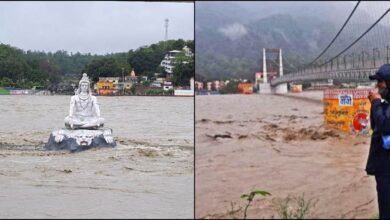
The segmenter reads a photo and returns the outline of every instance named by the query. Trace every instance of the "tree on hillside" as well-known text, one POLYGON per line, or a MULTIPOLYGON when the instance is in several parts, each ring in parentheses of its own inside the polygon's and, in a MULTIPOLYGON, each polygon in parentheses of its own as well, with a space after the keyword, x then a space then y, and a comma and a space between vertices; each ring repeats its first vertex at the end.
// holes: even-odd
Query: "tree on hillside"
POLYGON ((195 45, 193 40, 190 40, 186 42, 186 46, 190 48, 193 53, 195 52, 195 45))
POLYGON ((182 50, 182 49, 185 45, 186 44, 184 40, 180 39, 179 39, 173 43, 172 47, 174 47, 171 49, 176 50, 182 50))
POLYGON ((164 57, 165 53, 164 46, 161 42, 157 44, 153 44, 149 47, 143 47, 136 50, 137 51, 130 50, 128 54, 128 63, 133 67, 135 71, 141 75, 147 75, 147 72, 154 72, 164 57))
POLYGON ((155 44, 153 44, 147 47, 142 47, 135 50, 130 50, 128 53, 128 62, 134 69, 138 74, 143 75, 151 75, 155 72, 161 73, 159 67, 159 66, 165 55, 168 51, 173 50, 181 50, 186 44, 193 52, 194 46, 194 41, 186 41, 179 39, 180 40, 175 40, 161 41, 155 44))
POLYGON ((98 59, 94 60, 84 68, 82 72, 86 72, 91 79, 95 82, 99 81, 99 77, 115 77, 122 76, 122 70, 120 66, 117 61, 113 58, 100 58, 102 59, 98 59))
POLYGON ((195 75, 195 80, 201 82, 206 82, 207 81, 207 77, 205 77, 201 72, 200 74, 197 70, 197 73, 195 75))
POLYGON ((49 60, 41 60, 38 64, 38 70, 41 70, 41 72, 44 72, 48 79, 51 83, 58 83, 61 81, 61 77, 59 69, 55 64, 51 64, 49 60))
POLYGON ((193 58, 187 56, 182 52, 176 55, 175 59, 173 59, 173 62, 175 66, 173 70, 173 76, 172 80, 174 85, 177 86, 186 86, 190 85, 190 78, 194 77, 195 72, 193 58))
POLYGON ((194 47, 194 41, 185 41, 181 39, 174 40, 163 41, 126 52, 120 53, 114 53, 103 55, 93 55, 89 53, 83 54, 78 52, 74 53, 70 53, 64 50, 59 50, 55 52, 33 51, 30 50, 26 51, 0 43, 0 81, 7 76, 3 83, 29 87, 28 86, 35 84, 43 86, 50 84, 55 84, 65 79, 78 78, 82 72, 86 72, 92 77, 94 81, 98 80, 99 76, 122 76, 122 67, 124 75, 128 75, 133 67, 138 76, 148 76, 149 79, 154 77, 155 73, 162 73, 163 71, 160 65, 161 62, 167 52, 174 49, 181 50, 185 44, 193 51, 194 47))
POLYGON ((153 56, 155 52, 154 52, 152 48, 141 48, 138 50, 133 54, 129 58, 129 64, 133 67, 136 72, 141 74, 143 75, 145 71, 152 70, 156 67, 156 60, 153 60, 153 56))
POLYGON ((47 86, 49 82, 50 83, 61 81, 61 77, 57 67, 53 64, 45 60, 41 60, 34 58, 27 57, 25 53, 21 50, 8 45, 0 44, 0 79, 3 85, 6 84, 17 87, 25 88, 29 88, 33 85, 47 86), (10 79, 12 82, 11 84, 10 79))

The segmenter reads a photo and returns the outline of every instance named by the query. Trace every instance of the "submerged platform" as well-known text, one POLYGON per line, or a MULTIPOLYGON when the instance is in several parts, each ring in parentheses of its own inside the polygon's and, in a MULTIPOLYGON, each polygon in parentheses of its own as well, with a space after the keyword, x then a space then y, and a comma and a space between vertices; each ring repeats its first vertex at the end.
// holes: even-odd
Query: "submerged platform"
POLYGON ((92 148, 109 147, 115 147, 116 143, 112 136, 112 129, 108 128, 100 129, 96 130, 80 129, 73 130, 64 128, 64 129, 57 130, 52 132, 46 145, 45 144, 45 149, 50 150, 68 150, 72 152, 76 152, 92 148))

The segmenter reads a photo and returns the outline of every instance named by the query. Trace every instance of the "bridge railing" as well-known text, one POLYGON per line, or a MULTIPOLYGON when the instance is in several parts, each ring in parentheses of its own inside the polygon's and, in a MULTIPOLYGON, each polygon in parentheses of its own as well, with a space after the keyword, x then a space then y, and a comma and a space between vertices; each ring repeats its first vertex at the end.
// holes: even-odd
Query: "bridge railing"
POLYGON ((270 82, 271 86, 275 86, 279 84, 293 82, 300 82, 317 81, 331 79, 336 79, 354 81, 369 81, 368 76, 375 73, 376 70, 382 65, 390 62, 390 46, 379 48, 372 48, 372 50, 363 50, 360 52, 355 52, 343 55, 335 59, 330 62, 320 66, 316 66, 314 65, 300 69, 297 71, 274 79, 270 82))
POLYGON ((376 72, 378 68, 367 68, 363 69, 357 69, 337 70, 333 70, 314 72, 306 73, 308 72, 298 72, 284 75, 281 77, 274 79, 270 82, 271 86, 276 86, 280 84, 294 82, 310 82, 323 80, 334 79, 353 81, 369 81, 368 77, 376 72))

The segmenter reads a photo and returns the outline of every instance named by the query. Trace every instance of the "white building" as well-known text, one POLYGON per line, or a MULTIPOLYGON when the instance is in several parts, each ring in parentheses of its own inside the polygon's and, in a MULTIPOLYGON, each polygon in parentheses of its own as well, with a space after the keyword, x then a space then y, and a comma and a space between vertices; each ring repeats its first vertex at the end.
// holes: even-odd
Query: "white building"
POLYGON ((184 46, 182 50, 183 50, 186 56, 191 57, 193 56, 193 53, 192 53, 190 48, 186 46, 184 46))
MULTIPOLYGON (((176 56, 179 53, 184 52, 184 54, 188 57, 192 57, 193 55, 193 54, 190 49, 186 46, 184 46, 182 50, 173 50, 168 52, 163 59, 160 64, 168 74, 172 74, 173 72, 174 65, 173 60, 176 56)), ((184 61, 183 63, 189 63, 185 61, 184 61)))
POLYGON ((207 82, 207 90, 210 91, 212 90, 212 82, 207 82))
POLYGON ((165 81, 163 84, 163 90, 166 91, 173 89, 173 85, 172 82, 165 81))

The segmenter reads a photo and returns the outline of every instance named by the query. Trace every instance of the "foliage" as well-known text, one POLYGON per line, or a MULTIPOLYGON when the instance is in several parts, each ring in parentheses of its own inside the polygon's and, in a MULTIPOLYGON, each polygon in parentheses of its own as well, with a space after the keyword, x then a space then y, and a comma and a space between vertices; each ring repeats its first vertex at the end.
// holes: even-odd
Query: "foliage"
POLYGON ((195 72, 193 58, 185 56, 184 53, 178 53, 173 61, 175 65, 174 69, 173 70, 173 74, 172 81, 175 86, 189 86, 190 84, 190 79, 194 77, 195 72))
POLYGON ((46 53, 42 51, 34 51, 28 50, 25 55, 25 56, 35 60, 46 60, 49 62, 58 66, 58 68, 62 75, 68 75, 75 76, 80 74, 85 66, 93 60, 100 57, 104 57, 101 55, 91 55, 90 53, 86 54, 82 54, 78 52, 73 54, 73 53, 69 54, 68 52, 63 50, 59 50, 54 53, 50 52, 46 53))
POLYGON ((0 79, 0 86, 3 87, 11 87, 15 86, 15 84, 11 79, 7 77, 3 77, 1 81, 0 79))
POLYGON ((376 213, 372 215, 371 219, 379 219, 379 213, 376 213))
POLYGON ((186 45, 190 46, 195 41, 186 41, 179 39, 180 40, 175 40, 161 41, 155 44, 153 44, 147 47, 146 46, 138 48, 137 50, 130 50, 128 53, 128 57, 127 61, 134 69, 136 73, 138 73, 142 75, 146 75, 154 72, 160 70, 159 66, 165 55, 168 51, 173 50, 181 50, 186 45))
POLYGON ((145 95, 159 96, 162 95, 173 95, 173 91, 175 91, 171 89, 167 91, 165 91, 162 89, 149 89, 145 90, 145 95))
POLYGON ((207 80, 207 77, 206 77, 200 73, 198 73, 200 72, 196 70, 197 73, 195 75, 195 81, 204 82, 208 81, 207 80))
POLYGON ((96 59, 94 60, 84 68, 82 72, 86 72, 91 79, 95 82, 99 81, 99 77, 118 77, 122 75, 122 70, 119 65, 117 61, 113 58, 99 58, 101 59, 96 59))
POLYGON ((142 85, 146 87, 148 87, 150 85, 150 81, 142 81, 142 85))
POLYGON ((246 219, 247 215, 247 210, 251 204, 254 199, 256 195, 260 195, 264 197, 272 194, 268 193, 270 192, 259 190, 256 190, 252 191, 248 194, 242 194, 240 198, 243 199, 244 199, 248 202, 247 203, 244 209, 244 215, 243 219, 246 219))
POLYGON ((130 93, 131 95, 135 95, 136 90, 135 86, 132 86, 130 89, 130 93))
MULTIPOLYGON (((310 62, 328 43, 337 30, 335 25, 327 19, 316 19, 317 15, 313 17, 293 16, 288 15, 283 11, 279 14, 268 14, 267 10, 263 9, 262 17, 254 13, 252 16, 235 16, 242 14, 248 15, 251 10, 245 7, 239 7, 229 8, 233 13, 228 13, 220 14, 216 7, 222 7, 210 4, 198 12, 196 35, 196 39, 203 39, 196 42, 196 75, 200 74, 208 78, 206 80, 223 80, 227 78, 240 78, 253 79, 255 72, 262 71, 262 48, 282 48, 283 52, 283 65, 285 74, 295 70, 299 66, 304 63, 310 62), (233 38, 230 34, 220 31, 234 24, 239 24, 243 30, 240 36, 238 31, 234 33, 237 36, 233 38)), ((266 7, 265 4, 257 4, 259 8, 266 7)), ((229 7, 225 4, 224 8, 229 7)))
POLYGON ((167 92, 166 90, 164 94, 167 95, 174 95, 174 89, 169 89, 167 92))
POLYGON ((238 81, 234 81, 233 80, 229 81, 225 86, 226 87, 224 87, 219 90, 220 94, 235 94, 239 92, 238 87, 239 82, 238 81))
POLYGON ((61 76, 59 72, 58 68, 55 64, 51 63, 47 60, 39 60, 32 57, 27 57, 23 51, 17 48, 9 46, 10 45, 0 44, 0 84, 4 86, 18 87, 21 88, 32 88, 29 86, 36 85, 46 86, 50 83, 55 83, 61 81, 61 76))
POLYGON ((287 198, 282 201, 275 203, 276 210, 278 213, 280 218, 285 219, 305 219, 309 217, 310 213, 310 209, 315 206, 318 201, 319 200, 313 201, 313 198, 308 200, 304 199, 304 194, 301 195, 303 196, 296 197, 292 197, 288 196, 287 198))
POLYGON ((187 41, 186 43, 187 47, 189 47, 194 54, 195 52, 195 45, 194 41, 187 41))
POLYGON ((93 55, 89 53, 84 54, 78 53, 69 53, 64 50, 59 50, 54 53, 41 51, 24 51, 15 47, 11 47, 10 45, 0 44, 0 85, 25 88, 29 88, 33 85, 48 87, 51 84, 56 84, 62 81, 66 77, 79 78, 84 71, 92 77, 94 81, 98 80, 99 76, 117 76, 128 75, 133 67, 137 75, 153 77, 155 72, 161 73, 162 69, 160 66, 161 61, 168 50, 181 50, 184 45, 194 49, 194 40, 185 41, 181 39, 178 40, 170 40, 165 42, 161 42, 126 52, 101 55, 93 55))

